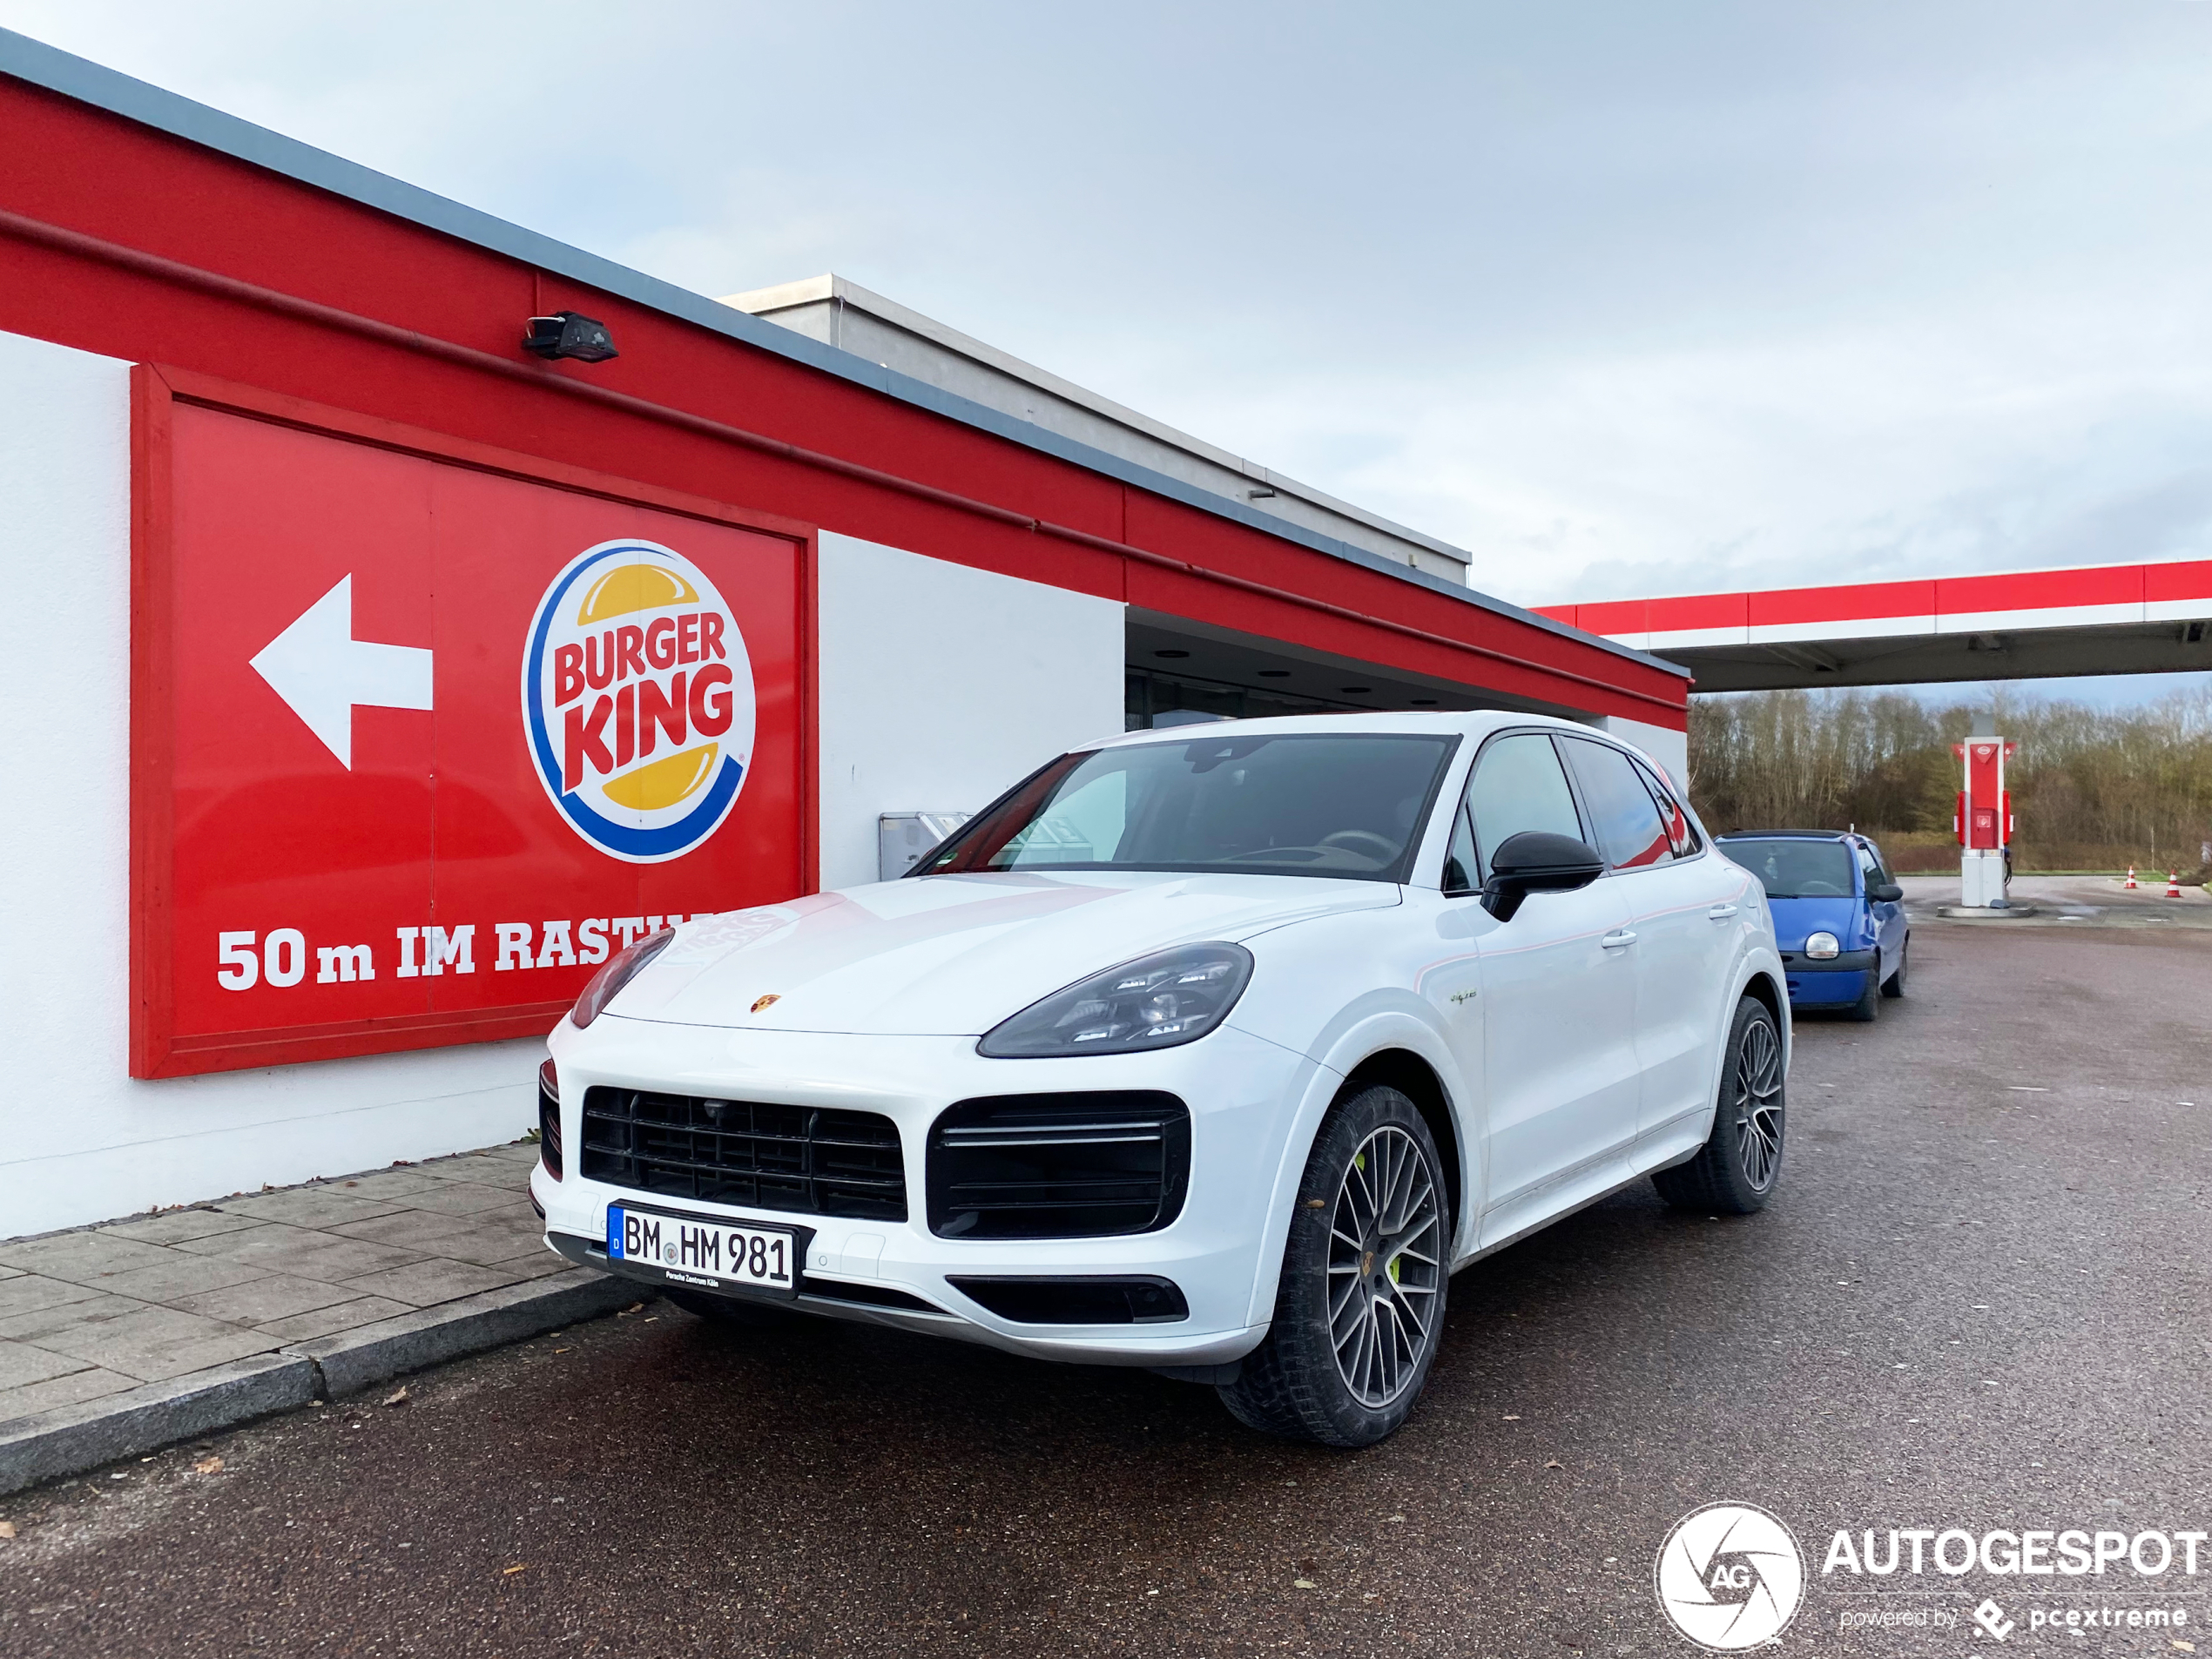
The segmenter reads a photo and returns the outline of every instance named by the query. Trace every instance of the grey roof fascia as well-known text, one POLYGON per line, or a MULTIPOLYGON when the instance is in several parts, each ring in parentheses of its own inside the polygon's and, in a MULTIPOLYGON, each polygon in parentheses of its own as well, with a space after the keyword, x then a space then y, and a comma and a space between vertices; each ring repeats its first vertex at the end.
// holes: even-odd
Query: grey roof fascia
POLYGON ((586 285, 995 435, 1264 532, 1686 679, 1692 671, 1301 527, 1014 418, 666 281, 586 252, 4 28, 0 28, 0 73, 432 230, 586 285))
POLYGON ((756 315, 826 302, 845 304, 951 353, 966 357, 1139 435, 1413 545, 1421 547, 1468 566, 1474 555, 1442 539, 1404 525, 1173 427, 961 331, 833 272, 765 288, 718 298, 756 315))

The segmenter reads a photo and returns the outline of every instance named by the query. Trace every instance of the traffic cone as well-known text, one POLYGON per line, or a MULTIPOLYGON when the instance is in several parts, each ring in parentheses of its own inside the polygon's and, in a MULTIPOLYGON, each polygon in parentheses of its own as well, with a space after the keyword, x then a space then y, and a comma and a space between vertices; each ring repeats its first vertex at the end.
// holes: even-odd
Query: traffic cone
POLYGON ((2168 883, 2164 897, 2178 899, 2182 896, 2178 882, 2176 872, 2169 870, 2168 883))
POLYGON ((2124 890, 2137 890, 2139 887, 2135 867, 2131 866, 2128 869, 2123 887, 2124 890))

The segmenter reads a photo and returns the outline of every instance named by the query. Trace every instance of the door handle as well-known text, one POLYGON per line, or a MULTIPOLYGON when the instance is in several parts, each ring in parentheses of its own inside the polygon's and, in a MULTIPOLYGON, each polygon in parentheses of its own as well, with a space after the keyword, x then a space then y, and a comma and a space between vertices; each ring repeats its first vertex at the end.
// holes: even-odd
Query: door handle
POLYGON ((1738 913, 1738 907, 1732 903, 1723 903, 1711 907, 1708 912, 1709 918, 1715 921, 1723 921, 1735 917, 1738 913))
POLYGON ((1622 930, 1602 937, 1599 942, 1603 949, 1613 949, 1624 948, 1635 942, 1638 935, 1634 930, 1622 930))

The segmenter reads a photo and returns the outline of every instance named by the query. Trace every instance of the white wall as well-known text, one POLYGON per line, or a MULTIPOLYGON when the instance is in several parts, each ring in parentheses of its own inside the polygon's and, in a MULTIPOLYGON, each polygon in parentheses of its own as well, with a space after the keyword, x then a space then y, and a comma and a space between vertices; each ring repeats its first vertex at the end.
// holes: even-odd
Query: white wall
POLYGON ((3 333, 0 336, 0 1034, 5 1035, 5 1086, 0 1086, 0 1237, 33 1233, 140 1211, 509 1140, 534 1123, 535 1041, 509 1042, 147 1082, 127 1076, 129 590, 127 364, 3 333))
POLYGON ((958 565, 825 531, 819 537, 820 859, 823 887, 850 886, 878 880, 878 817, 886 812, 978 810, 1040 765, 1078 744, 1120 732, 1123 721, 1124 608, 1122 604, 958 565))

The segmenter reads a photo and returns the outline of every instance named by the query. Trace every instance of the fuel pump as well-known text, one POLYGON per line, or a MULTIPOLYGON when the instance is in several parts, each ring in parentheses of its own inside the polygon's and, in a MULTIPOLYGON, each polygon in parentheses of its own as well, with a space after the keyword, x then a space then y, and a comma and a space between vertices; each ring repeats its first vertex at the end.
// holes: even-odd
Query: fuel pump
POLYGON ((1954 829, 1961 846, 1962 907, 2006 910, 2011 867, 2009 849, 2013 832, 2013 820, 2006 779, 2006 765, 2017 745, 1990 732, 1977 731, 1963 743, 1952 745, 1962 765, 1962 787, 1958 795, 1954 829))

